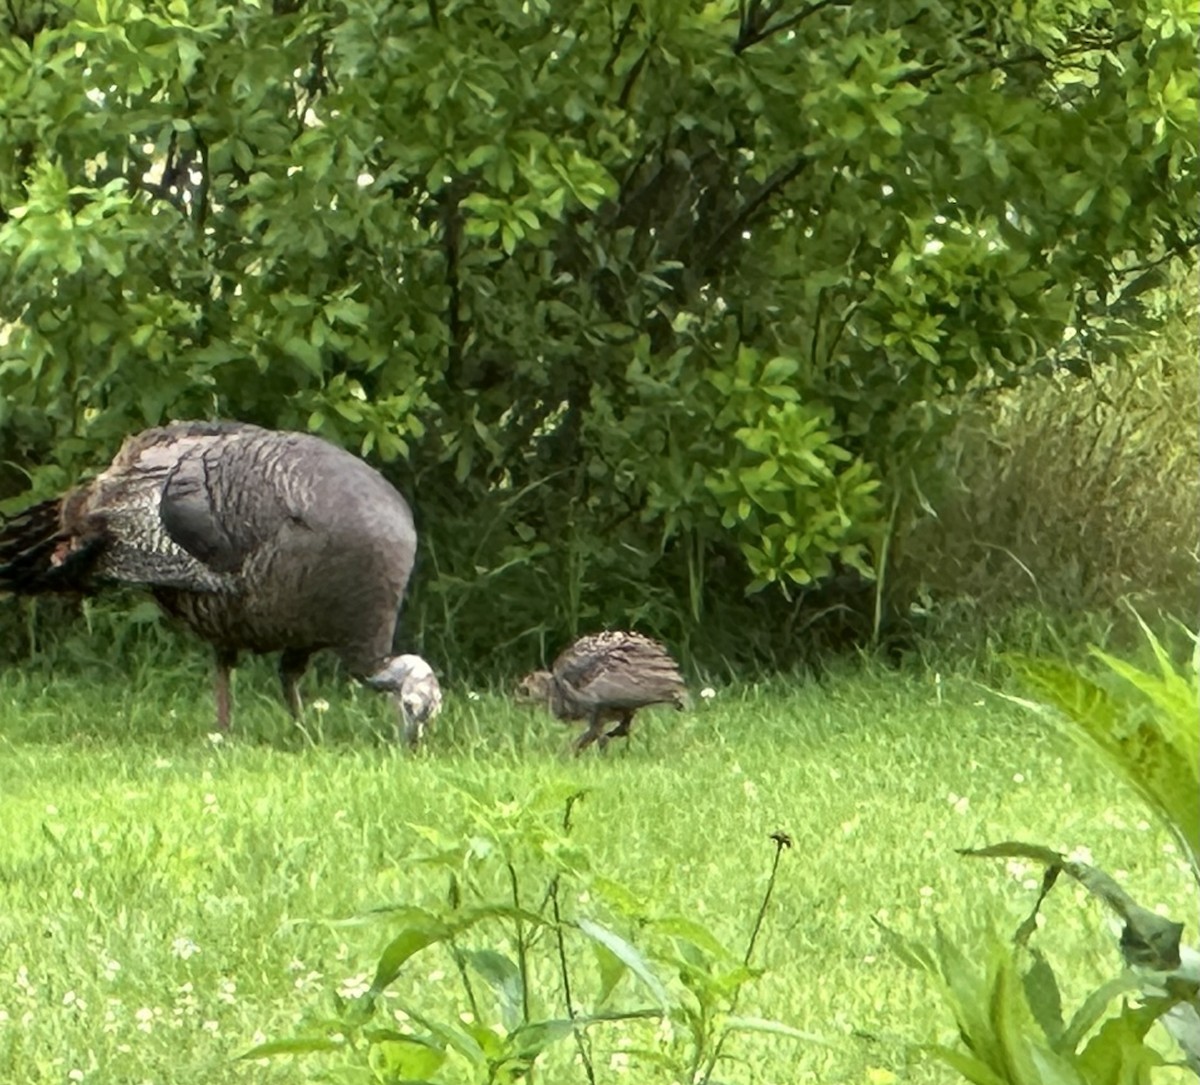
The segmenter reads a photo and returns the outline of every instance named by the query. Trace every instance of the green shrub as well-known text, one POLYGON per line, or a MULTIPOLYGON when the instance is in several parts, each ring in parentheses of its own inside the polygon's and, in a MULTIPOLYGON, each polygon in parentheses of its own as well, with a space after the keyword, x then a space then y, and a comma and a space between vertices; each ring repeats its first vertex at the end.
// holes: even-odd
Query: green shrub
MULTIPOLYGON (((982 948, 963 950, 940 932, 929 946, 886 932, 899 955, 934 978, 958 1025, 961 1047, 933 1045, 924 1049, 976 1085, 1119 1085, 1151 1082, 1150 1070, 1168 1063, 1146 1039, 1151 1027, 1160 1020, 1182 1051, 1185 1064, 1200 1077, 1200 952, 1180 945, 1184 927, 1138 905, 1114 879, 1095 868, 1036 845, 1010 842, 964 852, 972 856, 1029 859, 1046 867, 1042 887, 1032 913, 1016 933, 1014 949, 991 936, 982 948), (1069 1021, 1065 1021, 1059 983, 1047 954, 1028 948, 1042 901, 1064 871, 1119 915, 1123 925, 1120 947, 1126 970, 1091 994, 1069 1021), (1110 1009, 1115 999, 1137 993, 1140 1001, 1110 1009)), ((1105 762, 1171 830, 1188 861, 1200 896, 1200 648, 1186 667, 1176 666, 1153 633, 1143 627, 1156 664, 1146 670, 1096 650, 1094 654, 1107 673, 1099 674, 1052 659, 1015 659, 1015 670, 1037 701, 1029 703, 1105 762)))
POLYGON ((870 575, 948 426, 945 397, 986 375, 1019 384, 1051 362, 1085 370, 1147 318, 1145 265, 1188 253, 1197 216, 1195 18, 1174 0, 1105 7, 1071 0, 1017 6, 929 5, 922 0, 682 4, 324 0, 231 5, 209 0, 112 0, 54 5, 22 0, 0 8, 0 464, 0 496, 55 490, 107 459, 127 432, 169 417, 218 415, 319 433, 381 463, 414 499, 427 542, 414 609, 447 658, 479 665, 501 644, 527 661, 584 627, 634 620, 674 641, 713 637, 709 657, 794 659, 806 649, 790 615, 801 592, 810 615, 871 617, 870 575))
POLYGON ((546 791, 520 801, 467 798, 473 816, 460 833, 429 826, 408 826, 430 849, 408 861, 443 869, 449 887, 444 903, 418 906, 410 902, 377 909, 356 921, 384 923, 393 930, 366 992, 351 1000, 333 992, 333 1015, 317 1014, 297 1036, 256 1045, 239 1057, 247 1060, 285 1055, 324 1056, 325 1073, 333 1080, 363 1082, 470 1082, 487 1085, 533 1079, 534 1064, 552 1047, 572 1040, 586 1080, 595 1083, 591 1034, 620 1023, 652 1025, 622 1057, 674 1068, 683 1081, 709 1083, 731 1037, 748 1032, 812 1044, 825 1042, 778 1022, 736 1014, 740 991, 761 973, 750 964, 788 838, 774 834, 774 863, 746 951, 740 959, 694 917, 658 914, 623 886, 590 869, 587 855, 568 840, 572 811, 582 794, 546 791), (461 1004, 446 1006, 428 1005, 417 983, 408 979, 408 961, 423 951, 438 950, 461 979, 461 1004), (625 925, 637 929, 640 948, 610 925, 575 910, 581 887, 625 925))

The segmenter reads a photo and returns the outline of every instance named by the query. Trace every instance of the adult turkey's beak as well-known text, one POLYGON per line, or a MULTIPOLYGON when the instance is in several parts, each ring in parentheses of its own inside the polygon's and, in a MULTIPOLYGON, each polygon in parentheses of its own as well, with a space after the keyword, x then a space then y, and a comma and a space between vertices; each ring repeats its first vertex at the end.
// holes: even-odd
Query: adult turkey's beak
POLYGON ((417 655, 403 655, 391 659, 384 668, 365 680, 370 687, 391 692, 396 700, 402 725, 403 739, 408 746, 415 748, 423 737, 427 723, 440 711, 442 696, 439 683, 428 663, 417 655))

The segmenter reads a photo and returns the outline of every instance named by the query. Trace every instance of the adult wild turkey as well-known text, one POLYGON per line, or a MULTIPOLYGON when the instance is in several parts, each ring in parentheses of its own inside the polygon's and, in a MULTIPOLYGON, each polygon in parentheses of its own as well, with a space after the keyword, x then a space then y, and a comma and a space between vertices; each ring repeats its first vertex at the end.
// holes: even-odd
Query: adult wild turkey
POLYGON ((0 590, 20 593, 92 591, 111 583, 147 587, 163 609, 215 647, 217 727, 228 730, 230 717, 229 677, 239 652, 282 652, 279 668, 285 703, 295 717, 301 710, 297 684, 313 652, 332 648, 355 677, 396 696, 407 742, 415 744, 440 705, 441 691, 429 665, 417 655, 391 655, 398 611, 413 565, 417 540, 408 504, 381 475, 350 453, 316 437, 227 422, 177 422, 129 437, 103 474, 58 499, 42 502, 0 524, 0 590))
POLYGON ((575 744, 576 754, 598 740, 602 747, 613 737, 628 737, 636 710, 654 704, 672 704, 682 709, 686 687, 675 662, 662 644, 638 633, 616 631, 583 636, 557 657, 549 671, 537 671, 525 676, 518 685, 517 696, 521 701, 545 703, 556 718, 566 721, 585 720, 588 728, 575 744), (606 733, 603 726, 616 720, 617 726, 606 733))

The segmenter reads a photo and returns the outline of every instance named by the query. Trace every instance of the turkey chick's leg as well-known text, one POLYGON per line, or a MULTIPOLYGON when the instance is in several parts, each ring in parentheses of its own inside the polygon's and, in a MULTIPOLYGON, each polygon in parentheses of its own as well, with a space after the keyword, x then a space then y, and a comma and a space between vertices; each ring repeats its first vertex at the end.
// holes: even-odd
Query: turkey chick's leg
POLYGON ((629 738, 631 731, 631 727, 634 711, 623 711, 620 716, 619 721, 616 727, 606 733, 604 737, 605 740, 617 737, 629 738))
POLYGON ((221 732, 230 732, 231 704, 230 671, 236 666, 237 653, 233 651, 218 649, 215 658, 214 689, 216 708, 216 727, 221 732))
POLYGON ((577 756, 591 744, 603 737, 603 724, 600 718, 600 713, 597 708, 589 714, 588 723, 588 728, 575 744, 575 752, 577 756))
POLYGON ((298 682, 306 670, 311 653, 305 650, 289 649, 282 653, 279 665, 279 675, 281 680, 283 700, 294 720, 300 721, 302 712, 302 704, 298 689, 298 682))

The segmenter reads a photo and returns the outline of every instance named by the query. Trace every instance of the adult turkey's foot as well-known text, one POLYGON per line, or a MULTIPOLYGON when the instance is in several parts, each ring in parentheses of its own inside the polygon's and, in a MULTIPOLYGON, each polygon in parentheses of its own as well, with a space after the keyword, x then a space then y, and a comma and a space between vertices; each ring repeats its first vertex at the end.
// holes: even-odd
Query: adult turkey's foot
POLYGON ((393 658, 380 670, 365 680, 368 686, 391 693, 396 701, 404 741, 412 748, 416 748, 423 737, 428 723, 440 712, 442 701, 440 685, 430 665, 420 655, 405 654, 393 658))

